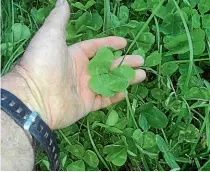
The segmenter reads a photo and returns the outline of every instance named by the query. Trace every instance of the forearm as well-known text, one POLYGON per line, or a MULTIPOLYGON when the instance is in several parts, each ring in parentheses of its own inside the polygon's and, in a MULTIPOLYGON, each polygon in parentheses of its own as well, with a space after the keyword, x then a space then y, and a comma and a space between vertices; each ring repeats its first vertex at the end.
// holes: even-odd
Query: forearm
POLYGON ((5 112, 1 111, 1 170, 8 170, 13 171, 13 170, 17 171, 21 170, 32 170, 34 165, 34 151, 32 147, 31 141, 28 137, 25 132, 20 126, 16 124, 14 120, 9 117, 5 112))
MULTIPOLYGON (((32 143, 25 131, 7 114, 5 112, 1 111, 1 170, 32 170, 34 165, 34 151, 32 147, 32 143)), ((23 101, 31 110, 35 110, 36 106, 35 103, 36 104, 34 99, 30 92, 30 88, 28 87, 26 82, 18 73, 14 72, 10 72, 10 73, 3 77, 2 76, 1 82, 2 86, 1 87, 9 91, 23 101)))

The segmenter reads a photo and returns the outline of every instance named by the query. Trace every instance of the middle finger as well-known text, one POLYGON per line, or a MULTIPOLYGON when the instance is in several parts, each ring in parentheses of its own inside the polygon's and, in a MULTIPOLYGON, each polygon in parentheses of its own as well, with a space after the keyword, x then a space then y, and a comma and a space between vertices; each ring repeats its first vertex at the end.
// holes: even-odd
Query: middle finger
POLYGON ((123 60, 122 65, 127 65, 131 67, 138 67, 143 65, 144 63, 144 58, 138 55, 125 55, 127 56, 122 56, 113 61, 113 63, 111 67, 111 69, 118 67, 118 66, 121 62, 123 60), (124 58, 124 60, 122 59, 124 58))

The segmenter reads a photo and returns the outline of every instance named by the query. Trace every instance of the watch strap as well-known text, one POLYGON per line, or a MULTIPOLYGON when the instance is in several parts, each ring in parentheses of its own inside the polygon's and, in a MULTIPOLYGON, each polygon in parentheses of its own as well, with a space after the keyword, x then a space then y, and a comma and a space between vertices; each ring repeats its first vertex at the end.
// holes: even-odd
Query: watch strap
POLYGON ((49 159, 50 163, 50 169, 54 171, 59 169, 59 151, 58 146, 56 142, 56 138, 54 134, 48 126, 39 116, 37 112, 32 111, 19 99, 11 93, 3 89, 1 89, 1 109, 10 116, 12 117, 14 121, 22 127, 25 131, 29 131, 29 132, 38 143, 42 146, 46 153, 49 159))

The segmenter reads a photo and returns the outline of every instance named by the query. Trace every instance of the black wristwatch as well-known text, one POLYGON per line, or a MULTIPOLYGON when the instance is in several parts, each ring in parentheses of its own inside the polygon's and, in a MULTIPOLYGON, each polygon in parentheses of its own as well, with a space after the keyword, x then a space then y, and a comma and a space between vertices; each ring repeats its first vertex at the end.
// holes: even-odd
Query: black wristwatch
POLYGON ((56 138, 55 136, 45 122, 39 117, 38 113, 33 111, 33 112, 19 99, 11 93, 3 89, 1 89, 1 109, 6 113, 13 118, 15 122, 21 126, 25 131, 30 133, 33 139, 39 143, 44 149, 49 159, 50 163, 50 169, 54 171, 59 169, 59 151, 58 146, 56 142, 56 138))

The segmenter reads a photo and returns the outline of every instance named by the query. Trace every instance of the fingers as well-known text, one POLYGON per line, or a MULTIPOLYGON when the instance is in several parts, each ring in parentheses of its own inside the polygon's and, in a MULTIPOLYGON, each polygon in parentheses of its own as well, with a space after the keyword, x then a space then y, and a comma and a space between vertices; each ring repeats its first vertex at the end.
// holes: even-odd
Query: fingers
POLYGON ((122 65, 128 65, 132 67, 136 67, 141 66, 144 64, 144 60, 143 57, 142 57, 138 55, 125 55, 127 56, 122 56, 119 58, 115 60, 114 61, 111 67, 111 69, 118 67, 118 66, 121 62, 123 59, 122 65))
POLYGON ((145 80, 146 76, 146 72, 145 71, 141 69, 137 69, 136 71, 135 69, 135 76, 133 80, 131 80, 130 84, 132 85, 138 83, 139 83, 145 80))
POLYGON ((122 48, 126 47, 127 43, 126 39, 125 39, 121 37, 114 36, 110 36, 110 37, 94 39, 89 40, 78 43, 73 46, 79 46, 88 58, 92 58, 101 47, 111 47, 115 49, 116 50, 122 49, 122 48))
POLYGON ((101 95, 97 95, 95 98, 93 110, 94 111, 104 108, 110 105, 118 102, 124 99, 124 93, 122 92, 118 93, 114 96, 112 97, 102 97, 101 95))
MULTIPOLYGON (((127 57, 126 55, 122 64, 123 65, 128 65, 132 67, 138 67, 143 65, 144 63, 144 58, 138 55, 127 55, 127 57)), ((135 69, 135 78, 129 83, 132 84, 133 84, 141 82, 144 80, 145 80, 146 76, 146 72, 145 71, 141 69, 137 69, 136 71, 135 69)), ((121 62, 124 56, 121 57, 115 60, 114 61, 112 65, 111 69, 118 67, 118 66, 121 62)))
POLYGON ((70 11, 69 6, 67 0, 57 0, 56 6, 55 7, 51 12, 48 17, 47 17, 43 26, 45 27, 54 28, 58 28, 64 30, 70 15, 70 11))
MULTIPOLYGON (((104 97, 100 95, 96 95, 94 102, 94 105, 92 110, 94 111, 98 110, 102 108, 104 108, 110 105, 118 102, 124 99, 125 95, 124 97, 124 92, 119 92, 121 93, 117 93, 115 96, 109 97, 104 97)), ((130 82, 131 85, 134 84, 141 82, 146 78, 146 74, 144 70, 140 69, 136 70, 135 69, 136 74, 134 79, 130 82)))

